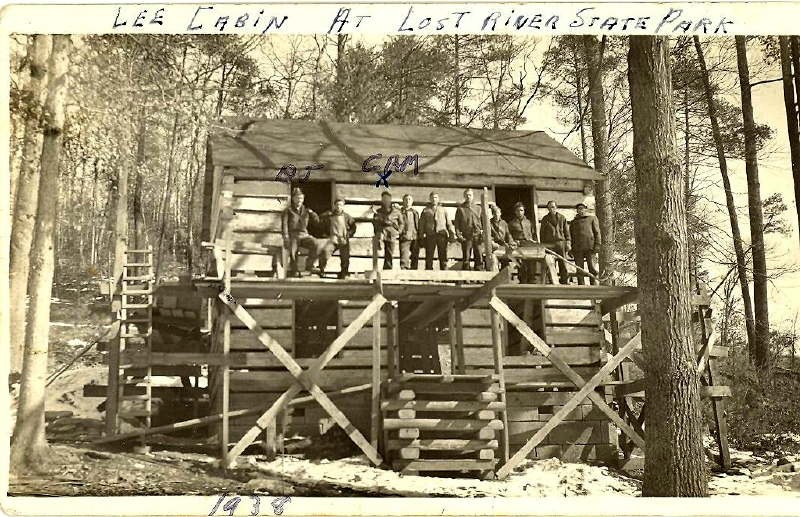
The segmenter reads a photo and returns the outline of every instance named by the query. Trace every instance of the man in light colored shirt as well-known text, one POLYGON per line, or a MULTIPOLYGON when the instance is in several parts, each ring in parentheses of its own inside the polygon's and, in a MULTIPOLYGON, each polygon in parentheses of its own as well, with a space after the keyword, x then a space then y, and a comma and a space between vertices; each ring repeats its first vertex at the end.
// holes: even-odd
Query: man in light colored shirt
POLYGON ((403 206, 401 209, 405 225, 403 233, 401 233, 400 238, 401 269, 418 269, 419 253, 419 241, 418 237, 419 219, 419 214, 413 207, 413 197, 409 194, 403 195, 403 206))
POLYGON ((439 205, 439 195, 432 191, 429 197, 430 202, 421 213, 419 224, 419 237, 425 247, 425 270, 432 270, 434 252, 438 253, 440 270, 446 270, 448 259, 447 250, 448 242, 455 238, 455 231, 443 206, 439 205))
POLYGON ((405 225, 401 211, 393 206, 391 194, 385 191, 381 195, 381 205, 374 214, 373 221, 376 235, 378 236, 384 251, 384 262, 383 269, 392 269, 393 257, 398 255, 399 239, 405 228, 405 225))
POLYGON ((339 251, 341 263, 341 269, 339 275, 340 279, 346 278, 349 274, 350 244, 349 240, 355 235, 356 227, 355 219, 344 211, 345 199, 337 198, 331 211, 324 212, 320 218, 320 223, 326 238, 321 239, 321 245, 318 250, 320 275, 323 276, 328 259, 335 251, 339 251))

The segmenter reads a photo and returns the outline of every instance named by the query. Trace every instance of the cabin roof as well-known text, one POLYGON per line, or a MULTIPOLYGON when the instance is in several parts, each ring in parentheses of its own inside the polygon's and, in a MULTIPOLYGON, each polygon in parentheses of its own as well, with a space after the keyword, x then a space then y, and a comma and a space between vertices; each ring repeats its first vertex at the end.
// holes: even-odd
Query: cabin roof
POLYGON ((420 175, 437 174, 437 183, 456 183, 465 175, 500 175, 523 182, 532 177, 596 180, 602 177, 566 148, 542 131, 511 131, 465 128, 396 125, 356 125, 323 121, 230 118, 211 129, 209 140, 209 159, 214 166, 279 170, 283 164, 293 163, 299 171, 307 165, 323 163, 326 171, 338 171, 361 174, 362 164, 369 156, 380 153, 383 157, 370 163, 382 167, 389 155, 399 155, 401 161, 407 155, 418 155, 420 175))

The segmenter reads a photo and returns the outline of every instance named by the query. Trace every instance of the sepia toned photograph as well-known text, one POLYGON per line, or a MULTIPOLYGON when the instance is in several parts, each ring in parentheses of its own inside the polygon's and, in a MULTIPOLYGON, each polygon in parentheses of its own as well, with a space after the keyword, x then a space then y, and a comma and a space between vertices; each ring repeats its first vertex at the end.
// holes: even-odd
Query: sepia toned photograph
MULTIPOLYGON (((318 34, 278 34, 282 18, 247 10, 254 34, 12 33, 8 38, 9 190, 3 226, 8 227, 8 339, 8 497, 203 496, 208 516, 300 514, 302 498, 622 498, 756 496, 785 499, 784 513, 800 506, 800 36, 705 35, 701 22, 664 34, 348 34, 340 29, 318 34)), ((156 20, 159 15, 126 6, 108 28, 156 20)), ((223 24, 211 11, 201 14, 205 25, 223 24)), ((241 26, 228 16, 220 30, 241 26)))

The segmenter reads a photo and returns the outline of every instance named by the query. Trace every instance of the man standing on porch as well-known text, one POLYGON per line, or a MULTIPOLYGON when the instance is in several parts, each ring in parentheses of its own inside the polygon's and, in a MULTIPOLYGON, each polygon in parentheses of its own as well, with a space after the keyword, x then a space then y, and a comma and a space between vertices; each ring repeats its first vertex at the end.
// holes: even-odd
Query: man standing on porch
POLYGON ((419 213, 413 209, 413 197, 409 194, 403 195, 403 206, 401 210, 405 225, 404 230, 400 237, 401 269, 410 269, 415 270, 418 268, 419 254, 419 242, 418 238, 419 218, 419 213))
POLYGON ((474 195, 472 189, 468 188, 464 190, 464 202, 457 209, 454 223, 455 223, 456 236, 461 243, 463 261, 462 270, 470 270, 470 253, 474 257, 475 263, 475 270, 483 270, 481 246, 483 232, 482 223, 482 206, 473 203, 474 195))
POLYGON ((423 209, 419 223, 419 236, 425 248, 425 270, 433 270, 433 258, 435 250, 438 254, 440 270, 446 270, 448 259, 447 251, 448 243, 455 237, 455 232, 444 208, 439 203, 439 194, 431 191, 429 198, 431 202, 423 209))
POLYGON ((343 279, 347 277, 349 273, 350 247, 349 239, 353 237, 356 231, 356 224, 353 217, 344 212, 345 199, 339 198, 334 201, 333 209, 322 214, 320 218, 322 227, 327 238, 322 240, 319 250, 319 276, 323 276, 328 259, 334 251, 339 250, 341 265, 341 269, 338 278, 343 279))
MULTIPOLYGON (((601 233, 598 219, 592 215, 586 214, 586 205, 580 202, 576 207, 577 213, 576 217, 570 223, 570 228, 573 245, 573 254, 576 266, 580 268, 587 269, 595 277, 590 277, 590 284, 597 284, 597 276, 598 272, 594 260, 594 255, 598 253, 601 242, 601 233)), ((582 286, 585 275, 579 268, 577 272, 577 283, 582 286)))
MULTIPOLYGON (((525 215, 525 206, 521 201, 514 204, 514 217, 508 222, 508 229, 512 238, 522 247, 536 243, 531 222, 525 215)), ((532 283, 535 275, 535 264, 530 260, 520 260, 519 279, 520 283, 532 283)))
POLYGON ((393 257, 398 255, 399 240, 400 236, 405 230, 405 225, 401 211, 393 206, 391 193, 384 191, 381 195, 381 205, 375 213, 373 220, 376 235, 379 239, 384 251, 384 261, 383 270, 393 269, 393 257))
POLYGON ((288 270, 289 276, 301 276, 297 268, 297 255, 299 247, 307 249, 308 253, 306 264, 306 271, 311 272, 316 257, 317 247, 317 242, 308 232, 309 221, 314 225, 318 223, 319 219, 316 213, 304 205, 304 195, 301 189, 295 187, 292 191, 290 205, 282 212, 282 234, 284 246, 288 253, 289 259, 289 265, 288 270))
POLYGON ((568 273, 566 266, 566 254, 571 251, 571 236, 569 226, 565 217, 557 211, 557 203, 552 200, 547 203, 548 213, 542 218, 540 228, 541 238, 541 242, 545 244, 562 258, 557 259, 560 283, 563 284, 568 284, 569 280, 568 273))

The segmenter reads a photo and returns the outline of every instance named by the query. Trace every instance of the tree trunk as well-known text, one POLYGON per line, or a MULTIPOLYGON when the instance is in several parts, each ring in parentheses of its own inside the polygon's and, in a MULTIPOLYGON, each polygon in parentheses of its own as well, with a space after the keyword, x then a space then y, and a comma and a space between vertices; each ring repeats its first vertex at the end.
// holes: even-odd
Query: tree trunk
POLYGON ((642 496, 707 496, 707 486, 702 438, 702 417, 692 341, 686 219, 681 172, 675 133, 675 119, 672 101, 668 37, 635 36, 630 38, 628 61, 628 78, 630 86, 633 124, 633 154, 636 173, 637 207, 635 225, 642 340, 647 369, 645 378, 647 398, 645 471, 642 496))
POLYGON ((602 244, 600 248, 599 258, 600 272, 605 279, 604 283, 613 283, 614 259, 614 226, 608 166, 608 144, 607 139, 608 131, 606 115, 605 98, 603 87, 602 58, 604 43, 600 45, 594 35, 584 35, 583 42, 588 72, 589 88, 589 94, 591 106, 591 121, 594 161, 594 167, 597 172, 603 175, 605 179, 595 182, 596 212, 602 236, 602 244))
POLYGON ((454 70, 453 69, 454 77, 453 75, 454 85, 454 108, 455 126, 459 128, 461 121, 461 90, 460 67, 460 39, 457 33, 454 37, 454 60, 453 64, 454 70))
POLYGON ((763 211, 760 190, 755 130, 748 61, 746 51, 746 36, 735 36, 737 61, 741 93, 745 154, 745 166, 747 179, 751 240, 753 263, 754 309, 755 365, 762 368, 768 367, 769 359, 769 332, 767 278, 765 251, 763 232, 763 211))
MULTIPOLYGON (((797 55, 794 47, 790 53, 790 42, 789 37, 779 36, 780 56, 783 78, 783 92, 788 130, 789 144, 794 185, 795 201, 799 225, 800 223, 800 133, 795 86, 793 82, 792 58, 797 55)), ((800 71, 796 66, 794 70, 795 78, 800 84, 800 71)), ((800 95, 799 90, 796 95, 800 95)))
POLYGON ((146 137, 146 111, 141 109, 137 135, 136 174, 134 189, 134 193, 132 206, 134 230, 134 248, 140 250, 146 246, 145 230, 143 222, 142 204, 143 188, 143 170, 146 159, 145 151, 146 137))
POLYGON ((736 268, 743 302, 749 353, 753 357, 755 341, 753 311, 747 274, 746 259, 730 180, 721 132, 719 127, 718 118, 709 76, 703 51, 701 47, 699 37, 695 36, 694 43, 699 62, 710 122, 722 179, 731 229, 736 260, 736 268))
POLYGON ((31 46, 28 54, 30 58, 30 79, 26 93, 26 103, 29 108, 25 123, 22 159, 17 186, 16 199, 12 222, 9 271, 10 298, 17 301, 10 306, 10 345, 11 372, 20 372, 22 368, 22 357, 25 340, 25 328, 27 289, 30 261, 30 254, 36 214, 40 180, 39 161, 43 137, 42 126, 43 96, 47 94, 48 58, 52 45, 51 35, 33 35, 31 39, 31 46))
POLYGON ((336 74, 335 80, 336 88, 336 94, 334 100, 334 115, 337 122, 347 122, 345 100, 344 96, 345 60, 344 60, 346 48, 347 35, 343 34, 337 34, 337 41, 336 74))
POLYGON ((577 42, 573 45, 574 68, 576 87, 576 93, 577 109, 579 134, 581 147, 581 158, 583 162, 587 162, 587 150, 584 125, 584 114, 582 90, 583 86, 581 80, 581 76, 579 64, 577 42))
POLYGON ((40 188, 33 246, 31 252, 31 269, 28 289, 31 296, 30 312, 27 324, 18 414, 11 442, 11 467, 14 472, 19 473, 42 468, 48 459, 47 444, 45 436, 45 382, 47 374, 47 362, 50 308, 54 267, 53 238, 58 209, 59 156, 62 143, 62 130, 64 123, 64 102, 68 86, 68 61, 70 38, 65 35, 57 35, 52 38, 52 51, 49 63, 49 81, 45 112, 44 138, 42 146, 40 188))

